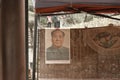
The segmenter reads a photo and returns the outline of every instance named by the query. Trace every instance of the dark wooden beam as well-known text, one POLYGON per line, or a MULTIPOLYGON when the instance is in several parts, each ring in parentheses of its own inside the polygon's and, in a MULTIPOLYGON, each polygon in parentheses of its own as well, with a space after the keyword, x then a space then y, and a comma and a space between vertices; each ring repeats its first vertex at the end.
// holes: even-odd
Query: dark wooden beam
POLYGON ((2 12, 1 10, 2 14, 1 16, 2 20, 2 47, 3 67, 2 71, 3 69, 3 79, 1 80, 25 80, 26 76, 25 59, 25 1, 23 0, 2 0, 2 12))

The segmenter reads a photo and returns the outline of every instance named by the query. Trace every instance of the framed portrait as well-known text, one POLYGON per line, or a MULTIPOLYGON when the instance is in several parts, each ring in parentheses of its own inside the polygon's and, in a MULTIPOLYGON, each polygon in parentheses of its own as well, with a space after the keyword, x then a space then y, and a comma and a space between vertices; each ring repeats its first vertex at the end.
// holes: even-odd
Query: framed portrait
POLYGON ((45 63, 48 64, 70 64, 70 29, 45 29, 45 63))

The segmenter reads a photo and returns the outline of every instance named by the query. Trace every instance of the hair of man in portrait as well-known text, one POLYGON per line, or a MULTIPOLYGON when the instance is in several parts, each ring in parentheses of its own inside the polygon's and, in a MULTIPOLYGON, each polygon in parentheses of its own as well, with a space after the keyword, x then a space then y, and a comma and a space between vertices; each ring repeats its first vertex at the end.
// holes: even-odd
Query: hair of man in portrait
POLYGON ((69 48, 63 46, 65 34, 62 30, 58 29, 56 29, 52 31, 51 34, 51 40, 52 44, 49 48, 48 46, 46 54, 47 56, 47 60, 69 60, 69 48))

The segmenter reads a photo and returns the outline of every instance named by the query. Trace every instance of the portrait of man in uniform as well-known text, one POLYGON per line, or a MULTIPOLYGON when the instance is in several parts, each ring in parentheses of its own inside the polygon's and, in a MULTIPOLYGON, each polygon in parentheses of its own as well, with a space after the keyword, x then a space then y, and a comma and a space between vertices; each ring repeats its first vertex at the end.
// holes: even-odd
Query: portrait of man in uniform
MULTIPOLYGON (((53 30, 51 29, 52 30, 49 37, 51 37, 51 41, 50 39, 51 43, 51 46, 50 44, 47 48, 46 46, 46 52, 45 58, 46 56, 45 60, 46 58, 46 64, 59 64, 70 63, 70 49, 69 51, 70 47, 70 31, 66 29, 67 30, 55 29, 53 30), (65 41, 66 39, 67 43, 65 45, 65 41), (68 38, 65 38, 66 37, 68 38)), ((48 41, 47 41, 48 40, 48 36, 47 38, 46 36, 47 40, 46 40, 46 44, 47 46, 47 42, 50 42, 48 41)), ((48 34, 49 33, 45 34, 48 35, 48 34)), ((50 28, 49 31, 50 32, 50 28)))

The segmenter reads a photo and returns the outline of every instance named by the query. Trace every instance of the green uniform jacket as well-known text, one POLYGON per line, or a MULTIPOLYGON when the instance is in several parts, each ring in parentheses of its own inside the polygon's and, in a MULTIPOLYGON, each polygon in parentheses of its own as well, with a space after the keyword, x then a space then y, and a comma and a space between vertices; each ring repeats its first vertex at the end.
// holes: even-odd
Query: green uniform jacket
POLYGON ((65 47, 58 48, 54 48, 52 45, 51 47, 47 48, 46 55, 46 59, 49 60, 69 60, 69 49, 65 47))

